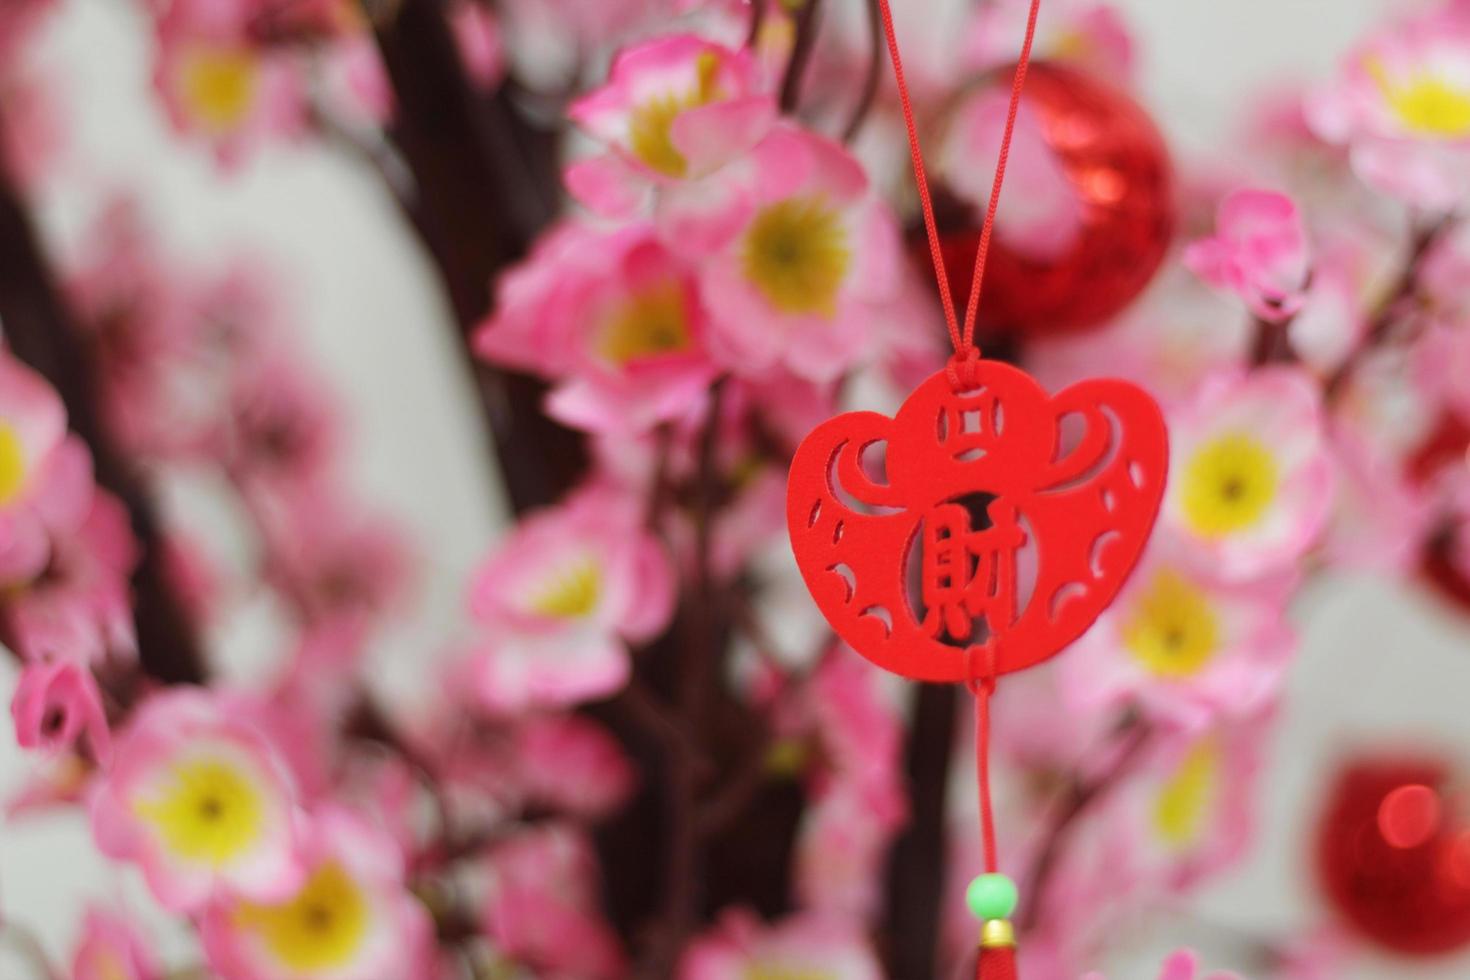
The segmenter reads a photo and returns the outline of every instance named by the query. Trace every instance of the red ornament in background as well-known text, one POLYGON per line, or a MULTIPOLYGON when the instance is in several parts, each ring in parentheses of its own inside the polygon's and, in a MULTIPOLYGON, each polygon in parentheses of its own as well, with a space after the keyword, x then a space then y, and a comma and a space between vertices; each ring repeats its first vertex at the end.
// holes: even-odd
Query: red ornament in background
POLYGON ((1450 788, 1450 766, 1431 757, 1383 757, 1355 760, 1339 775, 1325 808, 1318 831, 1317 858, 1319 877, 1327 897, 1352 929, 1370 941, 1398 953, 1422 956, 1449 952, 1470 946, 1470 814, 1450 788))
MULTIPOLYGON (((1119 312, 1146 288, 1166 254, 1176 220, 1170 161, 1162 138, 1149 115, 1123 90, 1075 69, 1047 63, 1031 64, 1022 100, 1023 111, 1038 121, 1044 139, 1080 201, 1080 225, 1069 246, 1050 259, 1031 258, 1006 244, 1003 222, 990 246, 980 310, 980 325, 985 332, 1013 331, 1023 335, 1061 332, 1094 326, 1119 312)), ((945 265, 957 307, 964 308, 985 212, 947 190, 942 172, 936 177, 936 207, 945 265)), ((932 261, 921 227, 912 238, 912 254, 932 273, 932 261)), ((1009 79, 1009 70, 996 77, 1009 79)))

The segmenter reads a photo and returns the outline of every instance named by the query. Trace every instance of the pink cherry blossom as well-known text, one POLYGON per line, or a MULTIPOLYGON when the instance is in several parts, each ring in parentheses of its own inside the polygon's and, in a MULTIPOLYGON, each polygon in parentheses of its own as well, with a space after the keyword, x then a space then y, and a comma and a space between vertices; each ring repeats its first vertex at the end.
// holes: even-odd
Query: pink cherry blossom
POLYGON ((482 325, 475 337, 476 352, 492 362, 534 372, 558 381, 547 402, 548 413, 571 426, 596 432, 627 434, 698 411, 716 369, 705 350, 709 318, 699 294, 694 268, 655 238, 652 227, 637 222, 612 232, 600 231, 579 223, 569 223, 543 240, 527 263, 511 271, 500 283, 498 312, 482 325))
POLYGON ((1210 285, 1236 293, 1256 316, 1277 323, 1294 315, 1303 305, 1311 261, 1305 227, 1295 202, 1283 193, 1245 188, 1231 193, 1219 204, 1216 235, 1191 243, 1182 256, 1185 264, 1210 285))
POLYGON ((321 481, 339 446, 338 422, 332 403, 319 380, 301 366, 299 357, 280 346, 233 365, 229 381, 226 424, 218 435, 220 443, 215 449, 245 493, 295 497, 302 487, 321 481))
POLYGON ((470 607, 485 634, 468 667, 473 688, 487 708, 513 710, 536 705, 565 705, 612 694, 624 685, 629 674, 628 644, 647 641, 662 631, 671 616, 675 591, 672 568, 661 544, 642 527, 638 503, 600 486, 583 489, 565 503, 525 518, 474 575, 470 607))
POLYGON ((767 134, 777 115, 773 93, 763 91, 750 52, 734 50, 690 34, 674 34, 641 43, 622 51, 613 62, 607 84, 575 101, 567 112, 572 120, 610 148, 610 152, 575 163, 566 172, 567 187, 587 206, 605 214, 626 216, 640 209, 655 188, 670 182, 703 178, 751 150, 767 134))
POLYGON ((83 525, 72 533, 55 541, 45 576, 12 593, 6 602, 6 613, 18 653, 31 660, 58 658, 96 665, 110 658, 130 658, 136 654, 130 576, 139 556, 128 513, 119 500, 104 491, 97 490, 83 525))
POLYGON ((745 911, 727 911, 714 928, 691 942, 676 971, 677 980, 743 980, 752 976, 812 975, 841 977, 845 980, 879 980, 883 975, 877 959, 860 928, 845 920, 812 914, 798 916, 767 926, 745 911))
POLYGON ((275 587, 302 624, 314 629, 329 629, 337 625, 349 632, 362 633, 376 618, 380 618, 404 595, 411 577, 408 547, 391 524, 341 501, 340 494, 322 480, 299 487, 295 493, 278 499, 279 506, 261 508, 259 525, 268 550, 264 578, 275 587))
POLYGON ((0 348, 0 583, 23 583, 41 572, 49 562, 56 537, 76 530, 87 517, 93 493, 90 455, 80 440, 67 434, 64 404, 44 379, 0 348))
POLYGON ((613 980, 625 974, 625 956, 616 935, 598 913, 597 864, 589 841, 580 833, 562 824, 550 824, 518 834, 494 849, 489 856, 489 894, 485 906, 485 932, 505 956, 536 966, 538 974, 588 980, 613 980))
POLYGON ((251 31, 252 4, 241 2, 222 3, 217 0, 170 0, 157 20, 158 49, 152 81, 177 132, 198 138, 211 148, 221 166, 236 167, 263 143, 273 138, 299 136, 307 127, 307 92, 303 66, 290 50, 273 51, 258 44, 251 31))
POLYGON ((1316 542, 1332 506, 1332 463, 1325 444, 1319 388, 1301 369, 1277 366, 1245 374, 1223 372, 1204 380, 1192 399, 1170 415, 1171 470, 1160 521, 1206 555, 1222 578, 1236 581, 1287 568, 1316 542))
POLYGON ((1275 706, 1270 706, 1250 717, 1222 722, 1208 729, 1185 733, 1156 732, 1132 779, 1109 800, 1105 822, 1111 826, 1111 833, 1127 839, 1137 875, 1157 887, 1173 891, 1187 891, 1238 860, 1250 843, 1256 822, 1257 782, 1264 764, 1265 739, 1270 735, 1275 706))
POLYGON ((722 185, 712 196, 740 202, 737 207, 722 210, 717 229, 688 230, 689 239, 721 242, 702 269, 703 296, 713 322, 709 346, 717 359, 735 373, 759 378, 779 367, 812 381, 829 381, 873 354, 881 308, 898 295, 898 234, 892 214, 872 192, 861 164, 836 142, 783 123, 736 167, 728 167, 715 178, 722 185), (738 224, 727 220, 731 213, 743 217, 738 224))
POLYGON ((530 806, 548 807, 564 813, 594 818, 610 813, 623 803, 632 792, 638 776, 620 744, 607 730, 589 719, 576 715, 536 715, 527 718, 516 730, 514 748, 521 790, 530 806))
POLYGON ((92 757, 105 762, 111 753, 111 736, 96 682, 89 669, 73 661, 57 661, 49 663, 32 663, 23 668, 11 705, 17 744, 24 749, 42 749, 53 752, 72 747, 85 735, 92 757))
POLYGON ((148 939, 142 935, 135 925, 117 912, 96 905, 88 909, 71 960, 70 980, 160 980, 164 973, 148 939))
POLYGON ((1204 727, 1223 714, 1236 717, 1255 713, 1277 694, 1287 662, 1296 649, 1295 637, 1283 617, 1292 582, 1268 580, 1233 586, 1215 582, 1161 535, 1151 544, 1149 555, 1136 569, 1121 594, 1060 664, 1063 694, 1073 707, 1085 712, 1137 703, 1151 716, 1190 728, 1204 727))
POLYGON ((139 863, 155 898, 168 909, 195 911, 225 890, 260 901, 277 900, 299 888, 303 875, 297 860, 298 821, 293 784, 269 738, 229 694, 181 688, 149 698, 118 737, 113 764, 92 796, 92 829, 99 848, 110 857, 139 863))
POLYGON ((1349 148, 1352 168, 1366 184, 1421 208, 1445 212, 1464 202, 1470 182, 1470 12, 1443 8, 1389 25, 1367 39, 1347 59, 1335 79, 1307 97, 1307 119, 1314 130, 1323 140, 1349 148))
POLYGON ((388 976, 414 980, 427 980, 433 926, 426 908, 406 889, 404 855, 394 840, 356 814, 335 806, 318 812, 303 840, 305 877, 299 889, 277 900, 258 901, 232 896, 214 902, 205 914, 200 931, 210 965, 223 980, 376 980, 388 976))

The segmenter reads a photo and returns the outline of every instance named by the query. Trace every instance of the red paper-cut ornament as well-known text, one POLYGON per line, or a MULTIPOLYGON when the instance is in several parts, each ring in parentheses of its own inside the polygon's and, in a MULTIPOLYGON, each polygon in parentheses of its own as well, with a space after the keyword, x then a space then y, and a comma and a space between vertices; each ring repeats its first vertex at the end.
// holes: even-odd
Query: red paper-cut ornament
POLYGON ((957 391, 946 371, 935 374, 914 391, 893 419, 869 411, 840 415, 819 426, 803 441, 794 458, 788 484, 788 526, 798 565, 819 608, 838 635, 865 657, 889 671, 924 681, 957 682, 977 678, 980 658, 996 675, 1020 670, 1051 657, 1079 636, 1117 594, 1147 541, 1162 498, 1167 468, 1167 439, 1162 415, 1152 399, 1132 384, 1111 379, 1082 382, 1051 398, 1029 374, 1001 362, 979 361, 968 389, 957 391), (876 451, 882 444, 884 477, 877 472, 876 451))

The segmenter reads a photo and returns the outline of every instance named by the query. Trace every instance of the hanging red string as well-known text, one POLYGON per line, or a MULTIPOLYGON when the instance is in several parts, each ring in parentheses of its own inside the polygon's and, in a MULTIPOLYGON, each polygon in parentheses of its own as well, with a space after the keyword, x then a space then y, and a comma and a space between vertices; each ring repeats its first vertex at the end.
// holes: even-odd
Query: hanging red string
POLYGON ((947 328, 955 353, 949 368, 950 380, 957 388, 970 386, 970 379, 960 376, 965 364, 973 364, 979 357, 974 338, 986 262, 1021 96, 1029 63, 1041 0, 1031 0, 1025 36, 1014 77, 1008 112, 990 197, 982 228, 963 325, 959 321, 951 294, 919 140, 916 121, 904 73, 889 0, 878 0, 907 134, 915 178, 947 328))
MULTIPOLYGON (((948 368, 951 383, 958 389, 971 387, 973 375, 966 370, 980 358, 974 337, 985 268, 1021 96, 1030 59, 1041 0, 1031 0, 1024 40, 1013 80, 1007 116, 989 201, 981 232, 963 324, 958 320, 950 289, 918 134, 918 129, 904 72, 889 0, 878 0, 909 144, 911 158, 924 221, 948 332, 955 351, 948 368)), ((998 862, 989 780, 990 699, 995 689, 994 663, 984 666, 976 663, 972 656, 970 688, 976 699, 976 758, 980 819, 986 871, 996 873, 998 862)))

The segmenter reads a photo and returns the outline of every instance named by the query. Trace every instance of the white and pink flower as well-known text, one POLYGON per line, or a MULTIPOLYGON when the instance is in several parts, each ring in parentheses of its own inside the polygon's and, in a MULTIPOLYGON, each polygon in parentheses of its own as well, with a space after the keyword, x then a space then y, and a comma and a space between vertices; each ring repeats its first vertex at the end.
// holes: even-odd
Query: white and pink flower
POLYGON ((66 412, 60 398, 44 379, 0 348, 0 584, 22 584, 39 574, 49 563, 57 537, 75 531, 87 517, 94 491, 90 455, 79 439, 68 434, 66 412))
POLYGON ((1171 467, 1161 523, 1207 555, 1221 579, 1239 581, 1287 569, 1316 542, 1332 507, 1333 469, 1324 438, 1320 389, 1300 368, 1275 367, 1244 374, 1224 372, 1204 380, 1191 400, 1170 415, 1171 467))
POLYGON ((736 373, 759 378, 780 367, 808 380, 829 381, 873 354, 883 305, 896 299, 900 270, 897 224, 884 203, 872 192, 863 166, 838 143, 789 125, 780 125, 738 165, 723 169, 711 197, 738 202, 733 208, 717 208, 719 230, 689 231, 689 239, 719 243, 702 269, 703 297, 712 321, 710 347, 717 360, 736 373))
POLYGON ((652 226, 638 221, 614 231, 600 231, 579 223, 566 224, 543 240, 529 261, 501 280, 497 313, 484 323, 474 338, 477 354, 493 362, 540 374, 557 382, 547 401, 547 412, 570 426, 595 432, 627 435, 697 411, 717 370, 705 350, 709 322, 692 265, 656 238, 652 226))
POLYGON ((677 34, 652 39, 624 50, 614 60, 607 84, 576 101, 568 110, 569 118, 608 147, 610 152, 575 163, 566 171, 567 186, 582 203, 603 214, 626 217, 644 208, 656 188, 680 181, 702 179, 748 152, 766 135, 776 118, 775 96, 762 88, 755 60, 748 51, 736 51, 693 35, 677 34))
POLYGON ((57 752, 71 747, 85 736, 93 758, 106 762, 111 754, 111 735, 95 679, 88 669, 74 660, 28 664, 23 670, 11 704, 17 743, 21 748, 57 752))
POLYGON ((114 911, 95 906, 88 909, 81 932, 72 954, 70 979, 75 980, 158 980, 165 974, 153 950, 152 945, 129 920, 114 911))
POLYGON ((1249 717, 1230 721, 1193 733, 1157 731, 1142 760, 1142 771, 1135 775, 1109 804, 1113 832, 1127 837, 1139 879, 1171 891, 1187 891, 1238 859, 1249 845, 1256 825, 1257 781, 1264 764, 1265 739, 1270 733, 1275 708, 1270 706, 1249 717))
POLYGON ((120 501, 105 491, 95 490, 85 522, 73 532, 54 541, 44 576, 13 592, 6 602, 9 627, 19 654, 32 661, 59 659, 94 665, 111 658, 131 659, 136 653, 130 576, 140 556, 128 513, 120 501))
POLYGON ((156 899, 169 910, 195 911, 226 891, 260 901, 280 900, 300 886, 303 872, 297 860, 298 818, 293 784, 284 763, 264 732, 251 721, 250 712, 229 695, 177 688, 146 701, 116 741, 114 761, 92 799, 92 828, 99 847, 106 856, 139 864, 156 899))
POLYGON ((629 645, 649 640, 663 630, 671 616, 675 594, 674 572, 663 546, 642 525, 637 503, 605 488, 587 487, 565 503, 525 518, 474 575, 470 608, 485 633, 466 669, 479 700, 491 710, 510 711, 536 706, 565 705, 607 696, 622 688, 630 674, 629 645))
POLYGON ((1183 256, 1185 264, 1211 286, 1236 293, 1256 316, 1275 323, 1289 318, 1302 308, 1311 269, 1311 257, 1305 227, 1295 202, 1283 193, 1245 188, 1231 193, 1219 204, 1216 235, 1190 243, 1183 256))
POLYGON ((1306 107, 1309 124, 1322 140, 1348 148, 1353 169, 1366 184, 1418 207, 1433 211, 1448 211, 1463 203, 1470 188, 1470 12, 1445 7, 1392 24, 1368 39, 1349 56, 1335 80, 1309 95, 1306 107))
POLYGON ((587 837, 565 825, 550 824, 517 835, 494 849, 489 856, 489 892, 485 907, 485 932, 503 955, 535 966, 546 975, 584 978, 588 980, 613 980, 626 974, 626 956, 615 933, 600 915, 596 858, 587 837))
POLYGON ((153 83, 177 132, 203 139, 223 167, 238 166, 247 155, 272 138, 299 136, 307 127, 307 78, 295 51, 269 49, 258 43, 249 27, 255 4, 212 0, 170 0, 157 20, 158 50, 153 83))
POLYGON ((392 838, 350 811, 328 806, 317 814, 303 840, 304 879, 298 889, 276 900, 254 900, 232 896, 213 903, 203 918, 201 933, 209 963, 223 980, 377 980, 387 976, 416 980, 429 977, 432 925, 427 909, 406 888, 404 853, 392 838))
POLYGON ((1283 672, 1296 647, 1294 635, 1283 617, 1291 589, 1290 579, 1265 580, 1243 585, 1220 584, 1185 560, 1163 540, 1156 540, 1120 596, 1060 664, 1063 696, 1084 713, 1137 703, 1150 717, 1197 730, 1224 716, 1238 717, 1259 711, 1279 690, 1283 672))

